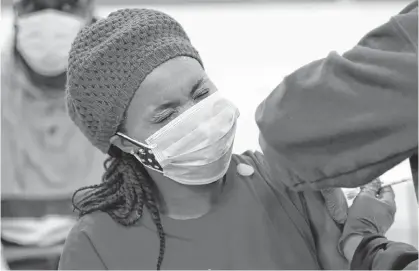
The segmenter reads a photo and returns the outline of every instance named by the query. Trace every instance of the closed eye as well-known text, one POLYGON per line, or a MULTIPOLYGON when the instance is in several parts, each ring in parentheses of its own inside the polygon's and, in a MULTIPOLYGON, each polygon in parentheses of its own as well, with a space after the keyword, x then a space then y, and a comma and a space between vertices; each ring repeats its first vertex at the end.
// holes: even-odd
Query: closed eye
POLYGON ((160 112, 154 116, 153 115, 152 122, 157 123, 161 123, 167 120, 171 117, 176 113, 176 110, 171 108, 167 109, 166 109, 160 112))
POLYGON ((209 94, 210 90, 209 88, 203 88, 199 90, 194 93, 193 98, 195 100, 203 98, 209 94))

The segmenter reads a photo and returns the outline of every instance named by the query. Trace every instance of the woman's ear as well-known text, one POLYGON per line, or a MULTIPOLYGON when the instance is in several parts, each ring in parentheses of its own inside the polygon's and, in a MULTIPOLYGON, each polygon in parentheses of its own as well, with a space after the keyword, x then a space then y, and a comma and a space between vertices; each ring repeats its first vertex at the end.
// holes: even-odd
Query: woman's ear
POLYGON ((116 135, 115 135, 111 137, 110 142, 113 145, 117 147, 121 150, 126 153, 131 153, 131 152, 134 148, 134 146, 130 143, 120 137, 116 135))

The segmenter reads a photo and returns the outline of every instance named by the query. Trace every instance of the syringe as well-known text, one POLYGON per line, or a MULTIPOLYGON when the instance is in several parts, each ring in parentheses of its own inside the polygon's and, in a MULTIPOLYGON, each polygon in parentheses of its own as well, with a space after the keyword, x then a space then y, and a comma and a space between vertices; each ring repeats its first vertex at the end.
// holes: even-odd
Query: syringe
MULTIPOLYGON (((412 178, 405 178, 401 179, 392 181, 381 181, 381 188, 395 185, 402 183, 409 182, 407 181, 412 181, 412 178)), ((344 193, 347 199, 349 200, 353 200, 359 193, 361 189, 361 188, 357 187, 359 188, 344 189, 344 193)))

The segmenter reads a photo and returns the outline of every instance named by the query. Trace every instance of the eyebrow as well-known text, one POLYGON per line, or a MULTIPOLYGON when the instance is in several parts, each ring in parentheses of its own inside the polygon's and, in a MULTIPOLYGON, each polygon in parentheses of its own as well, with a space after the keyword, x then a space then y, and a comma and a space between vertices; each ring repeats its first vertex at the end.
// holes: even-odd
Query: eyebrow
MULTIPOLYGON (((173 107, 179 106, 179 102, 169 101, 171 102, 167 102, 160 105, 153 110, 156 112, 161 111, 170 108, 175 108, 173 107)), ((206 78, 202 77, 196 81, 192 87, 189 95, 192 97, 194 96, 196 91, 201 87, 205 80, 205 79, 206 78)))

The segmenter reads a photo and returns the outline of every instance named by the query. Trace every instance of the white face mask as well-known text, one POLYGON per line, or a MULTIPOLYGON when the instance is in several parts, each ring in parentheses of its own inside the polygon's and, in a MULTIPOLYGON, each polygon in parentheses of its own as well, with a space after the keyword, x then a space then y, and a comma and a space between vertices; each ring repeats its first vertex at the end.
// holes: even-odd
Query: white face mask
POLYGON ((47 9, 25 15, 17 19, 17 39, 16 43, 17 49, 30 67, 36 72, 45 76, 55 76, 63 73, 66 69, 68 60, 68 56, 72 43, 78 32, 85 23, 81 17, 71 14, 52 9, 47 9))
POLYGON ((117 134, 127 140, 140 147, 139 151, 131 153, 145 166, 159 172, 165 176, 179 183, 187 185, 199 185, 208 184, 217 181, 225 175, 228 169, 231 159, 234 140, 236 129, 236 122, 239 115, 238 109, 229 101, 221 97, 218 91, 189 109, 145 140, 147 145, 138 142, 120 133, 117 134))

